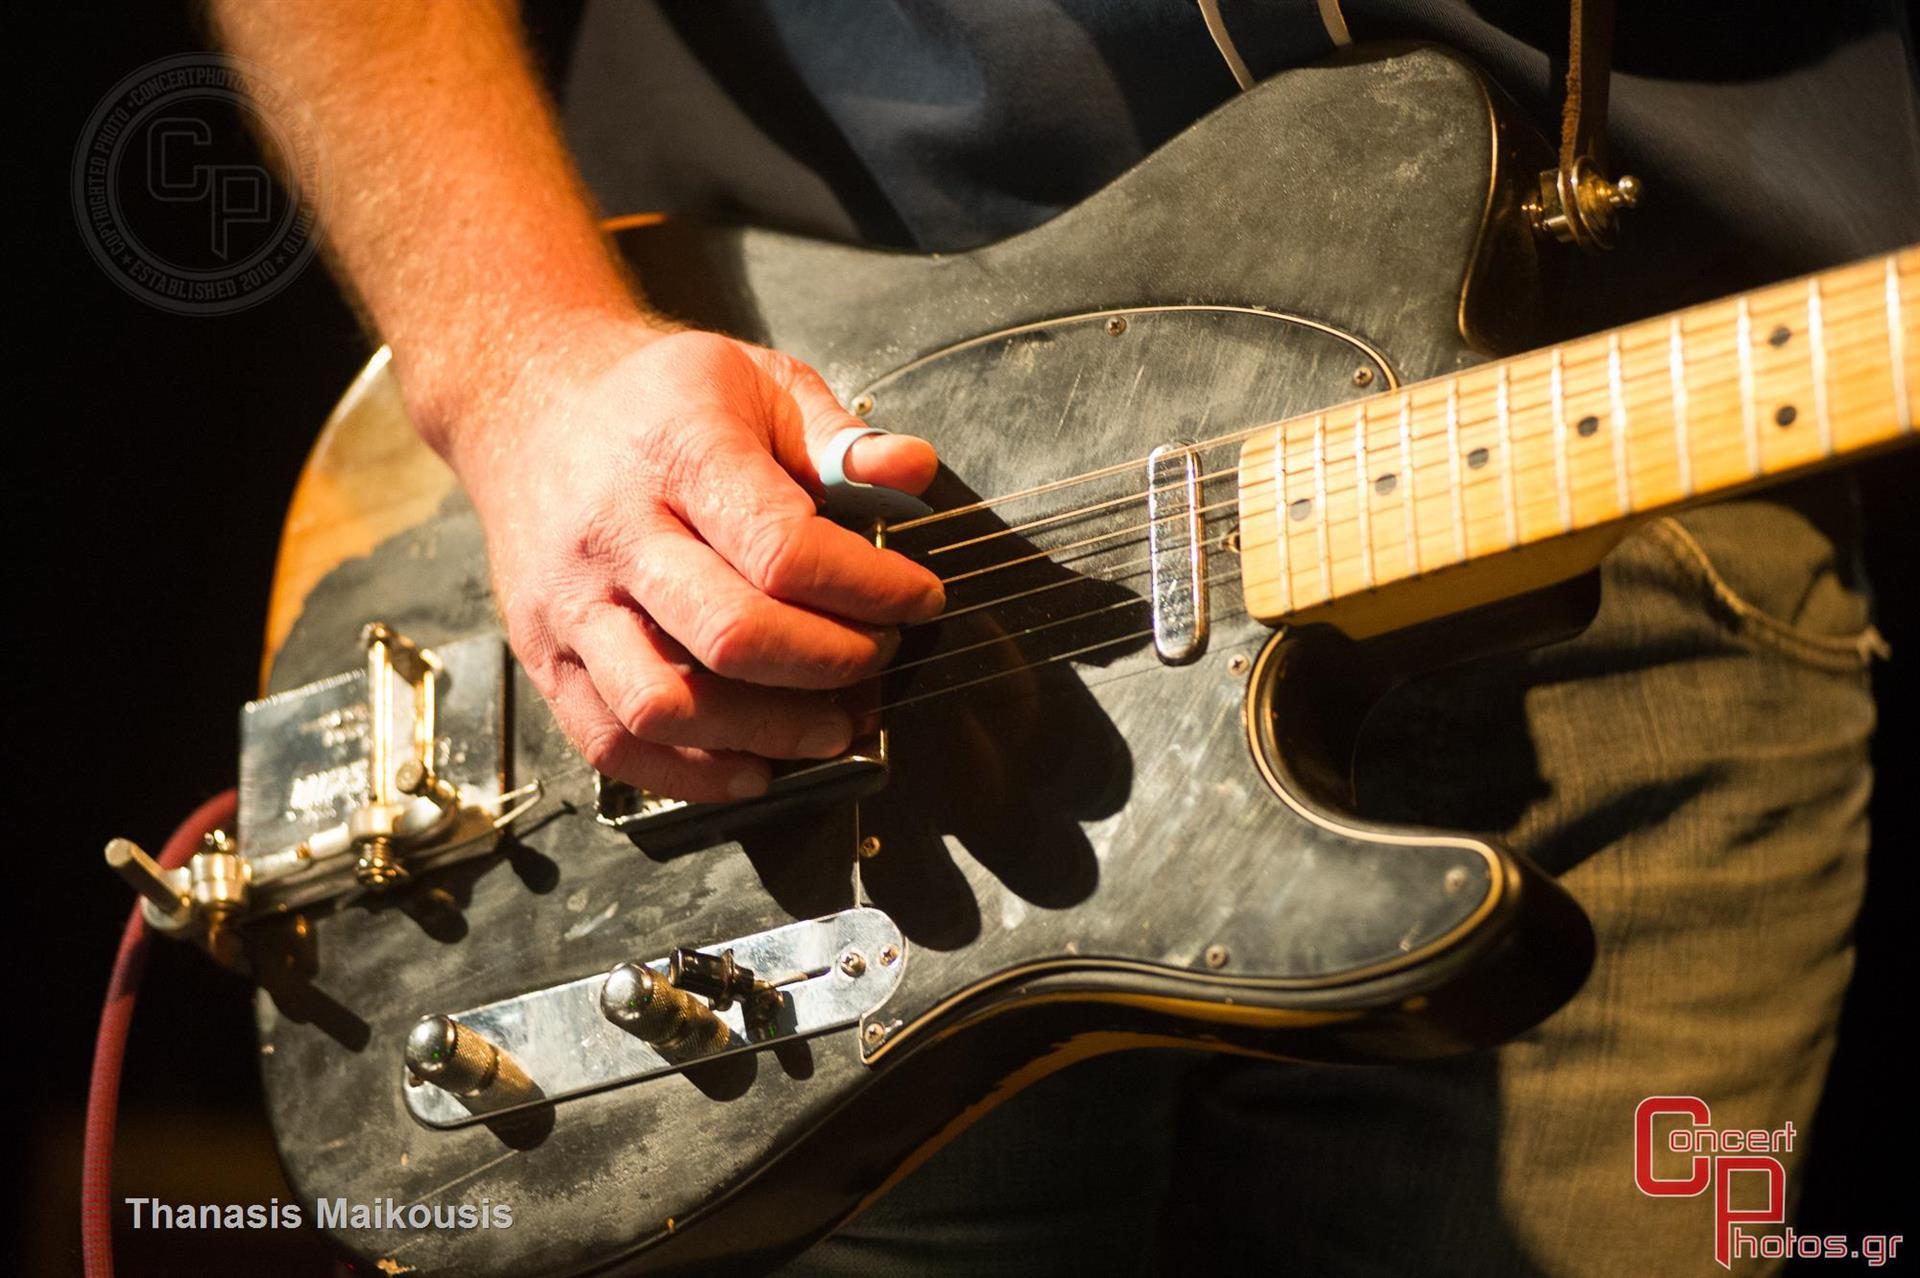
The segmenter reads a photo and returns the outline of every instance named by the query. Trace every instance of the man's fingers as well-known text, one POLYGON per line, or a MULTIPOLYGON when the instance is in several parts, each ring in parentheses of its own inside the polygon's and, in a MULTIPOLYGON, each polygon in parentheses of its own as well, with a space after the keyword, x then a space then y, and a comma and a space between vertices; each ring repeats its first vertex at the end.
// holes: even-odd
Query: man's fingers
POLYGON ((724 802, 753 798, 765 793, 769 774, 766 761, 748 754, 690 749, 641 741, 620 724, 599 695, 583 667, 576 661, 564 658, 548 665, 543 691, 558 723, 589 764, 602 774, 654 793, 691 802, 724 802))
POLYGON ((773 687, 821 689, 844 687, 878 671, 898 647, 898 635, 888 630, 865 627, 773 599, 746 581, 711 547, 668 520, 638 542, 633 560, 627 567, 633 597, 643 601, 647 614, 708 670, 723 677, 773 687))
MULTIPOLYGON (((819 480, 814 458, 843 430, 864 428, 869 424, 847 411, 816 371, 801 362, 771 351, 755 353, 775 384, 785 389, 792 402, 792 417, 776 404, 774 451, 783 463, 817 489, 819 480)), ((856 442, 846 455, 845 470, 849 479, 919 494, 930 484, 938 468, 937 454, 929 441, 908 435, 870 435, 856 442)))
POLYGON ((674 510, 755 588, 776 599, 870 624, 891 625, 931 618, 944 606, 944 590, 935 574, 897 554, 874 547, 871 541, 816 514, 813 502, 743 422, 731 429, 718 427, 700 442, 689 466, 665 494, 674 510))
POLYGON ((611 602, 595 610, 569 638, 602 702, 629 733, 644 741, 714 750, 739 750, 770 758, 827 758, 843 752, 852 734, 849 714, 822 696, 730 682, 693 667, 687 653, 630 607, 611 602))

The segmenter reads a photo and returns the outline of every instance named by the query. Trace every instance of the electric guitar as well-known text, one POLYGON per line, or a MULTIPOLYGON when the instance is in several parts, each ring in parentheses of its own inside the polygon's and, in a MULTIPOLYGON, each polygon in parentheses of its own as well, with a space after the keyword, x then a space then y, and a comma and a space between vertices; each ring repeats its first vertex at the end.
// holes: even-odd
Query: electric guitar
POLYGON ((266 698, 245 708, 239 827, 182 871, 147 876, 148 917, 253 973, 267 1097, 290 1181, 346 1250, 391 1272, 552 1274, 700 1269, 777 1261, 849 1216, 985 1108, 1047 1072, 1099 1052, 1171 1044, 1319 1061, 1402 1062, 1502 1042, 1542 1020, 1580 987, 1594 943, 1579 907, 1540 869, 1489 839, 1380 825, 1346 809, 1345 758, 1370 699, 1423 667, 1577 632, 1593 610, 1598 560, 1640 521, 1912 440, 1920 369, 1920 249, 1876 259, 1513 358, 1546 254, 1526 209, 1549 158, 1457 56, 1422 47, 1286 73, 1227 103, 1084 203, 1026 234, 965 254, 914 256, 643 217, 615 225, 653 301, 688 320, 789 351, 817 368, 858 416, 932 438, 945 462, 924 514, 870 529, 948 581, 948 613, 908 632, 891 671, 864 692, 882 727, 834 761, 782 768, 764 800, 688 806, 597 777, 569 748, 497 633, 479 525, 447 470, 417 441, 382 357, 370 364, 327 423, 289 512, 269 622, 266 698), (511 1228, 436 1226, 453 1204, 510 1206, 511 1228))

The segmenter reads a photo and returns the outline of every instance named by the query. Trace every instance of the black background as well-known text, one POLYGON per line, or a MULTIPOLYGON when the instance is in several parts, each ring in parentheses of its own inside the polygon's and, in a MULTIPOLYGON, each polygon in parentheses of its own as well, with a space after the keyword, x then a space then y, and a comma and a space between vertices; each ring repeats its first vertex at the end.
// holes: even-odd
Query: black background
MULTIPOLYGON (((88 112, 117 79, 152 59, 209 45, 183 5, 43 8, 65 26, 32 62, 37 86, 13 118, 26 144, 11 196, 34 214, 12 310, 31 333, 23 361, 32 382, 12 411, 11 558, 30 578, 26 606, 15 616, 8 682, 25 696, 11 719, 9 807, 27 822, 13 837, 8 936, 15 942, 14 1110, 23 1122, 13 1273, 77 1273, 79 1137, 94 1025, 129 896, 98 859, 106 838, 126 834, 154 849, 191 806, 233 783, 238 705, 256 691, 265 605, 282 514, 317 426, 368 352, 367 343, 318 264, 265 304, 230 318, 186 318, 151 308, 120 291, 86 253, 67 203, 71 152, 88 112)), ((1909 803, 1920 698, 1920 616, 1910 592, 1917 466, 1911 453, 1864 469, 1869 569, 1881 592, 1881 626, 1899 658, 1876 669, 1882 712, 1871 890, 1859 934, 1859 966, 1813 1151, 1799 1228, 1811 1232, 1897 1232, 1912 1224, 1909 1198, 1888 1173, 1913 1146, 1911 1067, 1897 1023, 1911 1003, 1898 919, 1915 886, 1911 857, 1920 828, 1909 803)), ((247 986, 182 946, 157 944, 136 1021, 122 1098, 120 1187, 177 1201, 246 1202, 286 1196, 262 1114, 247 986)), ((167 1254, 122 1255, 121 1273, 332 1273, 324 1246, 308 1234, 167 1235, 167 1254)), ((223 144, 246 145, 237 121, 223 144)))

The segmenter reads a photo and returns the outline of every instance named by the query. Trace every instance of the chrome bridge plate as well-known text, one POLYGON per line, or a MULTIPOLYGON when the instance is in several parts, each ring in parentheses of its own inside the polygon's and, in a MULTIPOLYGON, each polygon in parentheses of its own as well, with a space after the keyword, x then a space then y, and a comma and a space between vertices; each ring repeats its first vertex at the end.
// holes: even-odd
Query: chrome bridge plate
MULTIPOLYGON (((366 669, 359 669, 247 703, 242 710, 237 840, 255 895, 292 909, 352 887, 352 858, 344 841, 326 842, 326 832, 343 826, 353 812, 373 798, 371 696, 366 669), (313 846, 311 855, 293 855, 294 848, 313 846)), ((456 789, 465 803, 484 807, 497 802, 502 794, 507 656, 503 637, 491 632, 433 646, 442 668, 436 680, 437 722, 433 753, 434 773, 456 789)), ((413 737, 413 696, 396 673, 390 703, 392 739, 406 743, 413 737)))
MULTIPOLYGON (((744 937, 702 943, 699 948, 714 955, 731 949, 737 962, 773 984, 781 995, 780 1006, 768 1029, 750 1035, 739 1004, 717 1013, 729 1032, 724 1044, 702 1053, 668 1053, 605 1019, 599 1003, 605 972, 448 1015, 495 1046, 532 1085, 532 1090, 490 1098, 487 1090, 462 1096, 416 1079, 395 1050, 394 1058, 407 1108, 422 1124, 450 1128, 507 1112, 675 1072, 709 1059, 772 1048, 780 1043, 852 1026, 892 995, 906 963, 906 942, 891 918, 875 908, 858 908, 744 937)), ((647 960, 646 965, 664 977, 669 969, 667 955, 647 960)))

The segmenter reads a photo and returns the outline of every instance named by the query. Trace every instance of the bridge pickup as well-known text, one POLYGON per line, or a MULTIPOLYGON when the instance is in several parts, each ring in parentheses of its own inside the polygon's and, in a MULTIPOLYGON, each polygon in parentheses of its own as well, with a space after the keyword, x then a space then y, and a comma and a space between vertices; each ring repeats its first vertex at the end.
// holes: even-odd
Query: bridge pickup
POLYGON ((1177 441, 1155 447, 1148 457, 1148 513, 1154 648, 1161 662, 1171 665, 1186 664, 1198 659, 1207 647, 1209 616, 1201 461, 1197 447, 1188 441, 1177 441))

